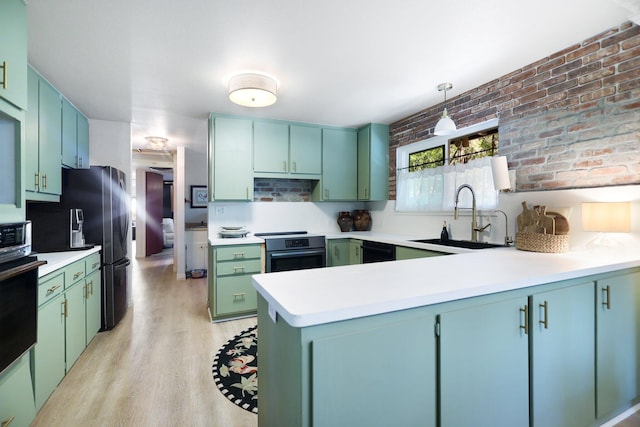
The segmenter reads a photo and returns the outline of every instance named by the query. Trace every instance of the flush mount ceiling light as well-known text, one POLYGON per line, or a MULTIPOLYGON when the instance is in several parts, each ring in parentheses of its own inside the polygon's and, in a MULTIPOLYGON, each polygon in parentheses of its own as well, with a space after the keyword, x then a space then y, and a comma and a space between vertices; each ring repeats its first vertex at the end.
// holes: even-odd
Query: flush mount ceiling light
POLYGON ((434 133, 436 135, 449 135, 454 133, 457 129, 457 128, 454 122, 448 115, 446 107, 446 91, 452 89, 453 86, 452 83, 442 83, 437 86, 439 91, 444 91, 444 108, 442 116, 435 126, 434 133))
POLYGON ((168 139, 164 137, 152 136, 146 136, 145 139, 153 149, 160 150, 165 148, 168 141, 168 139))
POLYGON ((229 82, 229 99, 238 105, 250 107, 264 107, 269 106, 275 103, 277 99, 277 82, 272 78, 265 75, 254 73, 245 73, 233 76, 229 82))

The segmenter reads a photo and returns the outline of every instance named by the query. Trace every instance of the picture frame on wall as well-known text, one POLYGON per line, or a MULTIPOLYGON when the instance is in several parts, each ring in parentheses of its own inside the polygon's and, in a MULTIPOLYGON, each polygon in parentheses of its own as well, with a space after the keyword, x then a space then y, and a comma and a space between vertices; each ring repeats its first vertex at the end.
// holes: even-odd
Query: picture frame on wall
POLYGON ((190 204, 190 208, 206 208, 208 203, 208 195, 207 186, 193 185, 190 188, 191 197, 190 204))

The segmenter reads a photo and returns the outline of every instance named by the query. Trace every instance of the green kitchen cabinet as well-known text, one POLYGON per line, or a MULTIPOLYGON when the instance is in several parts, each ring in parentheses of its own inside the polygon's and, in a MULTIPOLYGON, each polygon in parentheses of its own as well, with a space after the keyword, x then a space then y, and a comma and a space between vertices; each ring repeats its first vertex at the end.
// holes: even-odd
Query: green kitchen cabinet
POLYGON ((35 417, 34 399, 28 355, 24 355, 9 368, 0 376, 0 425, 8 427, 28 427, 35 417))
POLYGON ((89 156, 88 119, 79 111, 66 99, 62 97, 62 165, 67 167, 76 169, 89 168, 89 156))
POLYGON ((61 381, 65 374, 65 319, 64 314, 65 302, 62 294, 64 287, 64 274, 54 272, 39 280, 38 295, 38 325, 37 342, 32 351, 31 358, 36 410, 39 410, 61 381))
POLYGON ((529 403, 528 336, 524 331, 526 307, 528 303, 526 295, 522 297, 468 307, 440 314, 439 318, 440 418, 442 427, 473 426, 526 426, 529 422, 529 403))
POLYGON ((327 243, 327 266, 331 267, 336 266, 358 264, 362 263, 362 240, 346 238, 348 239, 329 239, 327 243))
POLYGON ((358 130, 357 143, 357 187, 358 200, 383 201, 388 200, 389 175, 389 126, 380 124, 370 124, 358 130))
POLYGON ((530 297, 529 308, 531 315, 530 331, 531 341, 531 387, 532 427, 567 427, 592 425, 595 421, 595 340, 594 285, 592 281, 535 294, 530 297))
POLYGON ((27 110, 27 10, 24 0, 1 0, 0 5, 0 97, 22 110, 27 110))
POLYGON ((66 371, 68 372, 76 361, 85 348, 86 339, 85 322, 85 299, 84 294, 85 290, 84 283, 84 279, 66 288, 64 292, 65 304, 65 355, 66 371))
POLYGON ((210 251, 209 266, 210 273, 208 287, 208 304, 212 321, 223 320, 251 315, 255 315, 257 304, 256 300, 257 294, 252 283, 251 276, 262 272, 263 268, 262 253, 262 246, 258 244, 233 245, 213 246, 210 251))
POLYGON ((291 174, 321 175, 322 171, 322 129, 318 127, 291 124, 289 128, 290 130, 290 153, 291 174))
POLYGON ((257 362, 260 373, 261 396, 259 401, 258 424, 262 426, 296 426, 303 427, 348 426, 436 426, 436 347, 434 331, 435 316, 430 308, 421 308, 295 329, 280 317, 274 322, 268 315, 268 302, 258 295, 258 317, 260 357, 257 362))
POLYGON ((254 176, 265 177, 291 178, 295 179, 319 177, 322 171, 322 131, 320 127, 290 124, 286 122, 266 121, 254 121, 253 148, 254 176))
POLYGON ((85 287, 84 291, 85 303, 85 346, 88 345, 95 336, 101 327, 101 272, 98 270, 88 275, 85 280, 85 287))
POLYGON ((210 201, 228 200, 247 201, 253 200, 253 120, 226 116, 219 116, 211 115, 209 123, 210 127, 209 134, 209 185, 210 201))
POLYGON ((26 117, 26 152, 25 165, 26 195, 27 200, 52 201, 59 201, 62 187, 61 157, 62 145, 62 125, 61 102, 60 94, 45 80, 29 67, 28 72, 28 99, 29 107, 26 117))
POLYGON ((319 188, 320 194, 313 194, 314 200, 337 201, 357 200, 357 131, 350 129, 324 128, 322 142, 322 186, 319 188))
POLYGON ((349 243, 349 260, 350 264, 362 264, 363 260, 362 255, 363 257, 362 248, 362 240, 356 239, 351 239, 349 243))
POLYGON ((596 373, 597 417, 599 418, 628 407, 640 394, 640 358, 637 353, 640 346, 640 273, 636 272, 602 279, 596 282, 596 319, 597 323, 596 364, 596 373))
POLYGON ((419 258, 423 258, 435 256, 449 255, 446 253, 429 250, 410 247, 400 246, 396 246, 395 250, 396 252, 396 260, 402 260, 419 258))
POLYGON ((290 169, 289 160, 289 127, 286 123, 254 121, 253 126, 253 173, 260 172, 288 173, 290 169))

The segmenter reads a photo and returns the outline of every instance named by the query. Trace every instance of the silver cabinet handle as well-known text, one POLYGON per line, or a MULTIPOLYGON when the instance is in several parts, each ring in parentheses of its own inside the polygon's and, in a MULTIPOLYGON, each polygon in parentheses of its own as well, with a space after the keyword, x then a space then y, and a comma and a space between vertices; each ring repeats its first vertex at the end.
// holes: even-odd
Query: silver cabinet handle
POLYGON ((239 272, 244 272, 245 268, 244 266, 235 266, 237 267, 233 267, 234 273, 235 273, 239 270, 241 271, 239 272))
POLYGON ((244 292, 240 293, 234 293, 233 296, 234 301, 244 301, 245 299, 246 293, 244 292))
POLYGON ((610 297, 610 285, 605 286, 607 287, 602 288, 603 296, 603 300, 602 305, 608 310, 612 309, 611 308, 610 297))
POLYGON ((545 300, 543 304, 539 304, 539 307, 543 309, 544 313, 544 315, 543 320, 540 320, 539 323, 543 325, 545 329, 548 329, 548 302, 546 301, 545 300))

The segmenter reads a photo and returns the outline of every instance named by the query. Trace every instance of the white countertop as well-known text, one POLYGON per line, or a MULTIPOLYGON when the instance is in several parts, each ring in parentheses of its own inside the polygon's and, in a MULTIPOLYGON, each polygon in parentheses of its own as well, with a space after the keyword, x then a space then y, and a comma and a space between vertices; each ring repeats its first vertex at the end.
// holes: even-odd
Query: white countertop
MULTIPOLYGON (((294 327, 303 327, 379 314, 521 288, 640 266, 640 248, 636 245, 618 249, 606 248, 575 251, 559 254, 547 254, 521 251, 512 247, 479 250, 457 255, 296 271, 252 275, 254 286, 269 304, 270 310, 294 327)), ((443 250, 442 246, 421 244, 415 247, 427 249, 443 250)), ((344 233, 345 237, 365 236, 359 233, 344 233)), ((395 244, 399 243, 400 238, 394 237, 395 244)), ((387 238, 379 235, 377 240, 387 238)))
POLYGON ((38 260, 43 260, 48 263, 40 267, 38 273, 40 278, 54 271, 94 253, 101 251, 101 245, 96 245, 94 248, 86 250, 80 250, 60 252, 40 253, 32 253, 37 256, 38 260))

